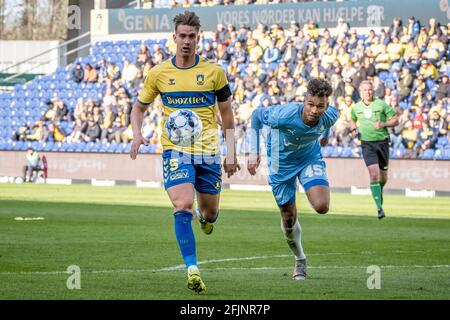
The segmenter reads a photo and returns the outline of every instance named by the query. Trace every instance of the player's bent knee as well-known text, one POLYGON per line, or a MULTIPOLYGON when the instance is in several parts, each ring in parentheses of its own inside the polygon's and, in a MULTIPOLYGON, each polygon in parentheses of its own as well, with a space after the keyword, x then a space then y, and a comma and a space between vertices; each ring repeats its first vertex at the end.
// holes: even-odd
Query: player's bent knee
POLYGON ((205 209, 201 211, 203 216, 207 222, 214 223, 218 218, 219 214, 219 210, 217 209, 205 209))
POLYGON ((192 212, 193 210, 193 203, 189 202, 178 202, 174 201, 173 204, 175 212, 176 211, 185 211, 192 212))
POLYGON ((314 206, 314 210, 319 214, 325 214, 329 211, 329 207, 328 204, 324 203, 322 203, 314 206))

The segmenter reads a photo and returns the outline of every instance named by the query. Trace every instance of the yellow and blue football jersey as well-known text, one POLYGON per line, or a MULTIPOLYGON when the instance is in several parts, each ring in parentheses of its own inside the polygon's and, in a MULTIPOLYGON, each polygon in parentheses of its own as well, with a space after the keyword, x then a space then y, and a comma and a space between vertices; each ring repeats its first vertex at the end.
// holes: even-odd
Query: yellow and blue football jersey
POLYGON ((194 143, 192 146, 184 147, 173 144, 168 138, 164 128, 161 139, 162 145, 164 150, 176 150, 185 153, 198 155, 205 154, 213 155, 219 153, 218 119, 216 103, 216 92, 224 88, 228 83, 224 69, 219 65, 209 61, 196 54, 196 61, 194 65, 188 68, 180 68, 175 65, 175 57, 167 60, 156 66, 150 70, 144 82, 144 85, 138 97, 138 101, 144 105, 149 105, 160 93, 163 106, 163 119, 162 126, 164 127, 168 116, 173 112, 180 109, 189 109, 195 112, 201 118, 203 131, 198 143, 194 143))

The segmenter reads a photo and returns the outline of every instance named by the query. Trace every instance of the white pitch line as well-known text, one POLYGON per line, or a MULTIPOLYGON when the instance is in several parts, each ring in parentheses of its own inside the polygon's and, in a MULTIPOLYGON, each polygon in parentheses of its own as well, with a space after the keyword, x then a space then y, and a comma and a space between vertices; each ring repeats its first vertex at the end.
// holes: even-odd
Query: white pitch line
MULTIPOLYGON (((248 268, 244 267, 231 267, 227 268, 223 267, 211 268, 203 268, 202 271, 211 271, 234 270, 277 270, 292 269, 292 267, 273 267, 267 266, 269 267, 252 267, 248 268)), ((450 265, 380 265, 379 267, 382 269, 411 268, 450 268, 450 265)), ((367 269, 368 266, 308 266, 308 269, 367 269)))
MULTIPOLYGON (((277 258, 292 257, 292 255, 289 255, 285 254, 283 255, 261 256, 260 256, 233 258, 215 259, 200 261, 197 264, 199 265, 211 263, 218 263, 223 262, 238 261, 255 260, 273 258, 277 258)), ((313 253, 311 254, 306 255, 309 256, 315 256, 336 255, 349 255, 353 253, 313 253)), ((182 265, 178 265, 171 267, 169 267, 158 270, 159 271, 168 271, 177 270, 185 268, 185 264, 180 264, 182 265)))
MULTIPOLYGON (((96 270, 87 271, 85 272, 93 274, 110 273, 145 273, 168 272, 173 272, 181 269, 169 268, 163 268, 161 269, 127 269, 105 270, 96 270)), ((222 271, 245 270, 249 271, 268 270, 290 270, 292 267, 277 267, 266 266, 262 267, 225 267, 207 268, 203 268, 202 271, 222 271)), ((390 269, 413 268, 450 268, 450 265, 380 265, 380 269, 390 269)), ((54 275, 71 274, 63 271, 55 271, 51 272, 0 272, 0 275, 54 275)), ((308 266, 309 269, 366 269, 368 266, 340 266, 333 265, 329 266, 308 266)))
MULTIPOLYGON (((186 267, 184 264, 157 269, 124 269, 102 270, 89 270, 84 272, 95 274, 108 273, 145 273, 168 272, 182 270, 186 267)), ((292 255, 285 254, 283 255, 259 256, 232 258, 215 259, 200 261, 199 260, 198 265, 202 265, 212 263, 216 263, 236 261, 247 261, 264 259, 292 257, 292 255)), ((0 272, 0 275, 52 275, 69 274, 67 271, 42 271, 24 272, 0 272)), ((289 267, 222 267, 224 268, 219 267, 215 268, 204 268, 201 270, 259 270, 282 269, 286 269, 289 267)), ((379 268, 450 268, 450 265, 407 265, 405 266, 401 265, 397 266, 393 265, 384 265, 379 268)), ((323 269, 332 269, 367 268, 367 266, 308 266, 308 268, 323 269)), ((355 255, 359 253, 311 253, 307 256, 343 255, 355 255)), ((402 251, 398 250, 399 253, 420 252, 425 252, 423 251, 402 251)), ((374 252, 364 251, 358 254, 375 254, 374 252)))

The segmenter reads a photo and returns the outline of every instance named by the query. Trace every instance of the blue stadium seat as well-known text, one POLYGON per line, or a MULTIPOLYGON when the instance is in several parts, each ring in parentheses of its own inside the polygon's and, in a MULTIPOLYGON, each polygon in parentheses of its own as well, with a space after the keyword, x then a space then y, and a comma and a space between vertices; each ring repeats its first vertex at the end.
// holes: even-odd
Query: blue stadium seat
POLYGON ((345 157, 348 158, 352 157, 352 148, 350 147, 344 147, 342 153, 341 152, 341 157, 345 157))
POLYGON ((0 140, 0 150, 6 150, 6 147, 8 143, 4 141, 0 140))
POLYGON ((395 148, 393 149, 392 158, 396 159, 394 158, 401 158, 401 157, 404 153, 405 149, 403 148, 395 148))
POLYGON ((323 157, 330 157, 333 150, 333 146, 325 146, 323 149, 323 153, 322 151, 323 157))
POLYGON ((439 137, 436 144, 436 147, 444 147, 449 144, 449 139, 446 137, 439 137))
POLYGON ((433 159, 435 153, 433 149, 426 149, 424 153, 422 158, 426 160, 430 160, 433 159))
POLYGON ((110 143, 106 151, 106 152, 111 153, 117 152, 116 151, 118 147, 120 145, 114 142, 113 142, 111 143, 110 143))
POLYGON ((343 147, 339 146, 335 146, 335 148, 334 146, 331 154, 331 157, 340 157, 343 150, 343 147))
POLYGON ((450 160, 450 148, 445 148, 444 151, 443 159, 448 160, 450 160))

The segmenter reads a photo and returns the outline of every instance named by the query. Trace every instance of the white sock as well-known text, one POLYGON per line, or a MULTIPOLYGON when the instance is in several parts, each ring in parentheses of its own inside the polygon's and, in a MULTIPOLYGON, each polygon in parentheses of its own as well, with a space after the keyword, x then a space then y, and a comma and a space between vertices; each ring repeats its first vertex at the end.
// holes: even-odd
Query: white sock
POLYGON ((189 272, 195 272, 199 273, 199 269, 198 269, 197 265, 192 265, 187 268, 189 274, 189 272))
POLYGON ((301 243, 301 227, 299 222, 297 218, 297 220, 292 228, 285 228, 284 223, 283 225, 283 220, 281 220, 281 228, 283 232, 288 245, 290 249, 294 255, 297 261, 298 260, 302 260, 306 258, 301 243))

